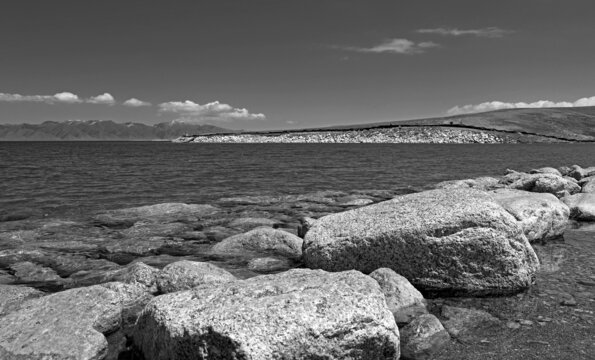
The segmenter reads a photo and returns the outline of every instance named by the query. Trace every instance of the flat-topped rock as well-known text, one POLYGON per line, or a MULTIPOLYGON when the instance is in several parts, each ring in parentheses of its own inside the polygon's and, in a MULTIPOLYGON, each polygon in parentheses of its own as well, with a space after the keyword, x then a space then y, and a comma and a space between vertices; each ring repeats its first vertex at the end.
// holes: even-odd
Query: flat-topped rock
POLYGON ((303 259, 307 267, 335 271, 354 269, 369 273, 381 267, 390 268, 405 277, 417 288, 428 291, 475 294, 501 294, 519 291, 526 288, 531 284, 539 263, 535 254, 516 219, 485 192, 471 189, 451 189, 447 190, 434 190, 401 196, 388 201, 320 218, 307 233, 304 240, 303 259))
POLYGON ((399 359, 399 333, 391 313, 388 309, 378 283, 371 278, 355 271, 336 273, 303 269, 295 269, 280 274, 258 276, 247 280, 215 285, 204 285, 192 290, 159 296, 149 303, 137 323, 133 342, 147 360, 210 358, 217 359, 316 359, 320 358, 341 359, 399 359))
POLYGON ((495 200, 518 220, 529 242, 544 241, 562 236, 568 224, 570 211, 568 207, 554 195, 547 193, 536 193, 519 190, 503 189, 499 189, 492 192, 495 200))
POLYGON ((169 264, 162 269, 157 278, 157 282, 158 288, 161 293, 168 293, 191 289, 200 285, 211 283, 219 284, 237 280, 234 275, 210 263, 183 260, 169 264))
POLYGON ((561 199, 570 209, 570 218, 581 221, 595 221, 595 193, 581 193, 577 194, 566 196, 561 199))
POLYGON ((1 316, 18 309, 23 302, 27 300, 37 298, 45 295, 45 293, 34 288, 30 287, 15 285, 6 285, 0 284, 0 316, 1 316))
POLYGON ((216 254, 227 255, 234 255, 243 254, 247 252, 254 252, 282 256, 295 259, 301 257, 303 240, 297 236, 288 232, 267 227, 259 227, 245 233, 235 235, 227 238, 212 247, 212 252, 216 254))

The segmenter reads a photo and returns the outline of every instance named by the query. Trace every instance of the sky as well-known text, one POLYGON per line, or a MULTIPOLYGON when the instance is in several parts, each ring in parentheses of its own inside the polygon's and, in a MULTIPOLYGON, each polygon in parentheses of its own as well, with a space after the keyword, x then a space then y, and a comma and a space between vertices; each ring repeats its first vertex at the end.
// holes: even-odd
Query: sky
POLYGON ((0 123, 40 123, 44 121, 107 120, 153 124, 172 121, 212 124, 233 129, 286 129, 412 119, 516 107, 595 106, 595 0, 295 0, 213 0, 165 1, 115 0, 90 1, 70 0, 23 0, 4 2, 0 14, 0 123))

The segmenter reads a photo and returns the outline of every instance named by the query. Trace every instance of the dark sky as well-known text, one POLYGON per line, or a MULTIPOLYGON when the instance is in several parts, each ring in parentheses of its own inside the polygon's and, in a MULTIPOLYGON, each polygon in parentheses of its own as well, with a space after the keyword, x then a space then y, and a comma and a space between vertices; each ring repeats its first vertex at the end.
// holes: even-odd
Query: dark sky
POLYGON ((351 0, 249 0, 139 1, 21 0, 3 2, 0 17, 0 123, 103 119, 152 123, 173 120, 207 122, 227 127, 249 129, 288 128, 407 119, 514 106, 548 106, 552 103, 533 103, 542 99, 568 106, 594 104, 595 96, 595 0, 395 0, 391 1, 351 0))

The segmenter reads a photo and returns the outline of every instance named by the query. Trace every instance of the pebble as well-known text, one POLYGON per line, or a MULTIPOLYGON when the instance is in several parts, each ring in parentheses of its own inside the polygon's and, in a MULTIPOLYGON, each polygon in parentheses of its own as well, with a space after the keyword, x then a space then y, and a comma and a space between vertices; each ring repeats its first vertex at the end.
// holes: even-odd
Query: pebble
POLYGON ((511 329, 518 329, 522 326, 520 324, 514 321, 510 321, 506 323, 506 326, 511 329))
POLYGON ((519 320, 519 323, 522 325, 528 326, 532 326, 533 325, 533 321, 527 320, 519 320))

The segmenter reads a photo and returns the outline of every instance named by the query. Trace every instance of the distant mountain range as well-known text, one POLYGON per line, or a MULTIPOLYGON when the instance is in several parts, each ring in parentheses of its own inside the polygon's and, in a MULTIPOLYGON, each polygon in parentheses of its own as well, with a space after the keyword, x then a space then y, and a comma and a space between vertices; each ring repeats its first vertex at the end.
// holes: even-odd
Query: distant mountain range
POLYGON ((200 134, 229 133, 235 131, 211 125, 197 125, 178 122, 161 123, 154 125, 149 125, 138 123, 118 123, 108 120, 91 120, 89 121, 69 121, 61 122, 49 121, 39 124, 0 124, 0 141, 54 141, 67 140, 71 141, 126 140, 170 140, 185 134, 200 134))

